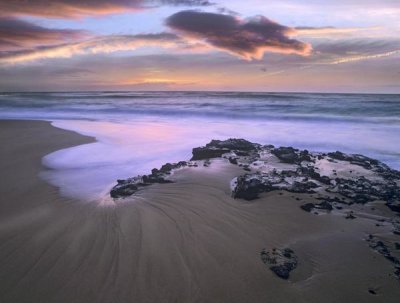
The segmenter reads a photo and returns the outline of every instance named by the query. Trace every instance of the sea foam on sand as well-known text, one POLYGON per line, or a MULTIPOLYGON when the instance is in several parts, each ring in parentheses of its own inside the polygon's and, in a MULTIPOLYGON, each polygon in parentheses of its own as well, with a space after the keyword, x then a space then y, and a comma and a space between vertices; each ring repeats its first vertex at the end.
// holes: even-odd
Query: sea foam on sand
POLYGON ((123 179, 134 175, 147 174, 153 167, 159 167, 165 163, 189 159, 193 147, 203 145, 212 139, 245 138, 254 142, 302 148, 323 151, 339 150, 352 153, 361 153, 384 161, 388 150, 396 151, 399 143, 388 140, 389 134, 382 129, 367 129, 360 126, 343 123, 320 123, 316 121, 275 121, 191 118, 176 117, 173 119, 154 116, 126 116, 125 119, 112 120, 108 119, 92 121, 72 120, 57 120, 52 122, 53 126, 77 132, 81 134, 95 137, 97 142, 65 149, 49 154, 43 158, 43 164, 49 169, 44 171, 41 175, 45 180, 58 187, 63 195, 84 200, 93 201, 103 200, 117 179, 123 179))

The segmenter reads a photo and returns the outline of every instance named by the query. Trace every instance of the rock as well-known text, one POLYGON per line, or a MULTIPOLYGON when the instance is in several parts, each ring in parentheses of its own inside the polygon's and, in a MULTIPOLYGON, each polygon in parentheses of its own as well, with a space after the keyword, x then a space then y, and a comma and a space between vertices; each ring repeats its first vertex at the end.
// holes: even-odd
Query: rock
POLYGON ((328 185, 330 185, 331 181, 331 179, 327 176, 322 176, 318 173, 316 172, 314 168, 310 167, 302 167, 298 168, 298 173, 302 175, 307 176, 321 183, 328 185))
POLYGON ((236 150, 235 153, 236 155, 242 157, 249 156, 250 154, 250 153, 246 151, 242 151, 236 150))
POLYGON ((378 252, 386 257, 390 255, 390 253, 386 245, 381 241, 371 241, 370 247, 377 251, 378 252))
POLYGON ((308 203, 304 204, 299 207, 305 211, 310 212, 315 209, 322 210, 330 211, 334 209, 333 208, 331 204, 327 201, 324 201, 318 204, 310 203, 308 203))
POLYGON ((111 190, 110 195, 113 198, 120 198, 130 196, 137 192, 139 188, 138 187, 136 184, 132 184, 126 183, 128 184, 121 183, 120 182, 118 186, 116 186, 111 190))
POLYGON ((333 210, 333 209, 332 205, 328 202, 326 201, 324 201, 320 203, 315 205, 315 208, 323 210, 325 210, 329 211, 333 210))
POLYGON ((369 242, 369 246, 374 250, 383 256, 391 262, 397 265, 400 265, 400 260, 392 255, 391 251, 389 249, 383 241, 379 240, 375 237, 370 235, 370 237, 366 240, 369 242))
POLYGON ((165 178, 171 174, 172 170, 190 165, 185 161, 180 162, 171 164, 172 163, 168 163, 164 165, 159 169, 153 168, 151 175, 145 175, 132 178, 124 180, 117 180, 117 185, 114 186, 110 192, 110 196, 115 199, 120 198, 124 198, 130 196, 134 194, 141 188, 156 183, 161 184, 172 183, 172 181, 165 178))
POLYGON ((346 215, 345 218, 346 219, 351 219, 352 220, 357 218, 351 213, 350 213, 346 215))
POLYGON ((166 163, 168 164, 165 164, 161 167, 159 171, 163 173, 168 173, 173 169, 173 165, 170 163, 166 163))
POLYGON ((393 233, 397 235, 400 235, 400 222, 392 222, 393 228, 393 233))
MULTIPOLYGON (((364 204, 376 200, 383 200, 392 211, 399 212, 400 208, 400 172, 391 169, 386 165, 376 160, 360 155, 352 155, 336 152, 327 154, 321 153, 312 153, 307 150, 299 150, 292 147, 282 147, 276 148, 270 144, 262 146, 243 139, 230 139, 222 141, 214 140, 202 147, 194 148, 192 160, 205 160, 203 166, 208 166, 211 162, 207 159, 224 156, 231 163, 239 166, 249 173, 237 177, 238 182, 232 192, 232 197, 250 200, 258 198, 260 193, 276 190, 284 190, 295 193, 306 193, 310 194, 328 192, 342 198, 323 198, 327 203, 314 204, 313 209, 332 210, 332 203, 344 203, 350 205, 354 203, 364 204), (345 161, 353 165, 358 165, 372 171, 374 178, 369 178, 355 174, 350 178, 339 173, 333 178, 318 173, 319 168, 315 159, 326 160, 333 162, 345 161), (288 168, 284 169, 272 168, 268 159, 270 155, 275 155, 281 162, 293 164, 288 168), (255 165, 259 163, 265 163, 262 165, 255 165)), ((122 197, 132 195, 141 187, 156 183, 170 183, 169 176, 173 170, 184 166, 197 167, 198 163, 181 161, 177 163, 166 163, 159 169, 153 169, 150 175, 136 177, 125 180, 118 180, 116 185, 109 194, 114 197, 122 197)), ((310 205, 301 207, 305 210, 311 209, 310 205)), ((352 215, 347 217, 352 220, 352 215)))
POLYGON ((369 246, 375 251, 380 254, 384 257, 389 261, 394 264, 395 271, 394 274, 399 280, 400 278, 400 261, 397 257, 393 256, 390 250, 386 244, 382 241, 371 235, 370 234, 366 241, 369 242, 369 246))
POLYGON ((360 166, 368 170, 371 170, 380 174, 384 179, 389 180, 400 180, 400 172, 395 170, 390 169, 387 165, 375 159, 370 158, 363 155, 355 154, 350 155, 337 151, 333 153, 328 153, 328 156, 335 160, 346 161, 354 165, 360 166))
POLYGON ((237 184, 235 188, 232 193, 233 198, 237 199, 236 198, 248 200, 252 200, 257 199, 260 193, 264 191, 265 191, 265 187, 259 179, 255 177, 253 177, 249 175, 245 175, 243 176, 239 176, 237 179, 237 184))
POLYGON ((237 159, 239 158, 229 157, 228 159, 231 164, 237 165, 238 164, 237 159))
POLYGON ((311 212, 315 207, 315 204, 311 203, 307 203, 302 205, 301 204, 300 208, 305 211, 307 212, 311 212))
POLYGON ((400 201, 393 201, 385 203, 385 205, 393 211, 396 212, 400 213, 400 201))
POLYGON ((324 201, 331 203, 344 203, 343 198, 341 199, 337 197, 333 197, 327 196, 325 197, 320 197, 316 198, 316 199, 324 201))
POLYGON ((220 157, 224 154, 231 152, 231 151, 244 152, 247 154, 251 151, 256 151, 260 145, 252 143, 246 140, 242 139, 229 139, 224 141, 217 140, 213 140, 204 147, 200 147, 192 149, 192 161, 197 160, 201 160, 220 157))
POLYGON ((209 167, 211 165, 211 161, 209 160, 205 160, 203 164, 204 167, 209 167))
POLYGON ((192 151, 193 157, 192 155, 191 161, 200 160, 204 160, 214 158, 218 158, 222 156, 222 155, 230 152, 230 150, 228 149, 216 149, 204 147, 200 147, 198 148, 194 148, 192 151))
POLYGON ((372 288, 370 288, 369 287, 368 292, 373 295, 377 295, 376 291, 372 288))
POLYGON ((303 161, 311 161, 311 158, 308 151, 306 150, 302 151, 298 151, 298 150, 291 147, 280 147, 271 150, 271 153, 275 155, 281 162, 286 163, 294 164, 296 163, 300 163, 303 161))
POLYGON ((264 248, 261 252, 261 259, 269 268, 272 271, 279 277, 283 279, 288 279, 290 275, 290 272, 294 270, 297 266, 298 262, 297 257, 294 252, 290 248, 278 249, 275 248, 267 252, 264 248))
POLYGON ((396 278, 400 280, 400 266, 396 266, 395 269, 395 270, 394 274, 396 278))
POLYGON ((355 203, 359 203, 364 204, 376 200, 386 200, 388 207, 393 207, 391 208, 396 209, 396 202, 400 197, 400 189, 395 182, 379 182, 367 179, 363 176, 356 179, 352 179, 336 178, 335 180, 336 186, 332 188, 340 194, 347 198, 351 199, 355 203))
POLYGON ((296 153, 294 148, 290 147, 279 147, 281 148, 274 149, 272 150, 272 154, 273 154, 280 160, 285 163, 289 163, 293 164, 297 162, 298 161, 298 157, 296 153))
POLYGON ((396 250, 400 250, 400 242, 396 242, 395 244, 395 248, 396 250))
POLYGON ((205 146, 211 148, 217 148, 228 149, 234 151, 255 151, 261 146, 258 144, 252 143, 246 140, 242 139, 230 139, 223 141, 217 140, 213 140, 205 146))
POLYGON ((142 184, 151 184, 160 183, 158 184, 172 183, 172 181, 166 179, 162 176, 158 174, 154 175, 153 174, 151 175, 146 175, 142 176, 142 184))
POLYGON ((293 186, 288 187, 287 191, 298 193, 309 193, 311 194, 316 192, 312 189, 314 189, 318 187, 318 185, 311 181, 302 182, 294 181, 292 185, 293 186))
POLYGON ((337 152, 328 153, 328 156, 332 158, 332 159, 339 160, 343 161, 347 159, 347 155, 346 155, 343 153, 339 151, 335 151, 337 152))

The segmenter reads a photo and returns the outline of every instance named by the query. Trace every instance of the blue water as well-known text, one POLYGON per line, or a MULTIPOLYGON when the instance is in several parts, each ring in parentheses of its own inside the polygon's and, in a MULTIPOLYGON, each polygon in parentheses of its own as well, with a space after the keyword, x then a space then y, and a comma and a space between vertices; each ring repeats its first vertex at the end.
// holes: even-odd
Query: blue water
POLYGON ((96 137, 99 142, 56 152, 45 157, 42 162, 52 170, 42 173, 45 179, 60 187, 63 194, 86 199, 94 199, 105 194, 116 179, 144 173, 164 162, 182 160, 190 157, 191 148, 206 143, 212 139, 223 139, 231 137, 242 137, 259 143, 294 146, 319 151, 339 150, 352 153, 361 153, 378 159, 400 170, 400 95, 264 93, 206 92, 84 92, 78 93, 0 93, 0 118, 13 119, 42 119, 52 121, 55 126, 96 137), (84 189, 80 184, 83 180, 90 180, 84 189))
POLYGON ((369 121, 373 122, 400 123, 400 95, 322 94, 275 93, 197 92, 100 92, 88 93, 6 93, 0 94, 0 108, 2 117, 37 118, 92 119, 116 119, 128 115, 153 115, 169 117, 205 117, 245 119, 279 119, 335 121, 342 121, 347 120, 355 122, 369 121))

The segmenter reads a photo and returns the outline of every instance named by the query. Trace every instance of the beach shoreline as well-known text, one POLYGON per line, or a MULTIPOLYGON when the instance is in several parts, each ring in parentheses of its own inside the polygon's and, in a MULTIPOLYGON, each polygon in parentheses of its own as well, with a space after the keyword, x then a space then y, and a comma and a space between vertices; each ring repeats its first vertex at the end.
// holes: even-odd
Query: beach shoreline
POLYGON ((367 235, 391 233, 390 225, 376 226, 376 219, 365 217, 347 221, 341 214, 315 215, 303 211, 300 207, 309 197, 304 194, 276 191, 262 194, 259 199, 251 202, 232 199, 230 181, 243 171, 239 166, 227 165, 227 159, 214 159, 209 166, 185 167, 172 175, 174 183, 153 185, 114 207, 105 207, 60 196, 59 190, 40 179, 39 174, 44 168, 41 163, 42 157, 53 151, 75 145, 90 143, 94 139, 52 127, 49 122, 31 121, 0 121, 0 139, 8 144, 1 149, 2 166, 1 171, 0 236, 0 301, 17 303, 26 302, 274 302, 396 302, 400 294, 400 282, 393 277, 393 266, 379 254, 368 248, 367 235), (260 255, 263 249, 291 247, 297 253, 298 265, 288 281, 280 279, 263 263, 260 255))

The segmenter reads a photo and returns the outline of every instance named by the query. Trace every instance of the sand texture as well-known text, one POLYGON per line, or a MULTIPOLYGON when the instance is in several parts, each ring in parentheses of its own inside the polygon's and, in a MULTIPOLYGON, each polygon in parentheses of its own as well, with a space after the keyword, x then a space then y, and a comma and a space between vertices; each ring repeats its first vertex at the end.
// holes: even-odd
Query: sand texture
POLYGON ((1 158, 0 209, 0 303, 41 302, 73 303, 94 302, 99 303, 152 302, 397 302, 400 295, 400 282, 393 276, 393 264, 371 248, 366 240, 369 234, 385 237, 392 242, 400 238, 392 233, 392 225, 386 222, 377 225, 378 218, 394 216, 382 204, 375 203, 375 211, 371 213, 369 204, 353 206, 357 219, 348 220, 340 210, 316 215, 303 210, 299 207, 307 202, 319 203, 313 195, 292 193, 283 190, 263 193, 253 201, 232 198, 231 180, 244 172, 241 167, 229 164, 227 159, 214 159, 208 166, 186 167, 178 170, 170 177, 174 183, 153 185, 141 189, 131 197, 118 200, 115 205, 107 207, 61 197, 57 188, 52 187, 38 177, 42 169, 41 158, 52 151, 74 145, 88 143, 93 139, 54 128, 47 122, 0 121, 1 158), (262 260, 261 251, 289 247, 296 253, 297 267, 292 271, 288 280, 277 277, 262 260))

